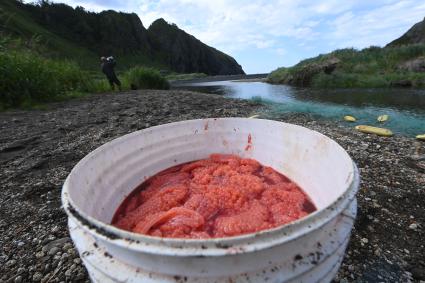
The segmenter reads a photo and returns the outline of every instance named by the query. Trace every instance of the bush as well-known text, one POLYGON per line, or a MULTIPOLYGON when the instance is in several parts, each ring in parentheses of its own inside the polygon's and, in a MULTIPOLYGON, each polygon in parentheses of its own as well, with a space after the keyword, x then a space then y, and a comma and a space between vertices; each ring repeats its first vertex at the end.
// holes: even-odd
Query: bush
POLYGON ((133 89, 169 89, 170 86, 167 80, 156 70, 150 68, 140 67, 134 67, 124 73, 124 84, 129 86, 133 89))
MULTIPOLYGON (((106 78, 102 79, 97 78, 93 78, 94 77, 90 76, 90 80, 88 80, 86 89, 81 89, 81 91, 92 93, 98 93, 109 92, 111 91, 111 87, 109 83, 106 78)), ((124 85, 123 88, 127 89, 126 85, 125 87, 124 85)))
POLYGON ((287 78, 289 75, 289 73, 288 68, 282 67, 280 68, 279 68, 270 73, 267 78, 267 82, 274 84, 285 83, 287 78))
POLYGON ((87 88, 87 82, 83 73, 77 64, 66 61, 57 61, 46 59, 34 54, 27 52, 0 52, 0 103, 6 108, 32 104, 31 103, 53 101, 65 96, 67 91, 72 91, 87 88))
POLYGON ((425 44, 416 44, 406 46, 381 48, 374 46, 360 50, 349 48, 336 50, 328 54, 322 55, 304 60, 292 67, 286 68, 279 68, 268 75, 268 82, 275 83, 291 83, 296 84, 296 80, 292 82, 287 79, 303 72, 303 67, 309 64, 315 63, 319 63, 327 59, 335 57, 341 60, 336 69, 332 74, 318 73, 313 76, 311 86, 321 88, 372 87, 391 87, 393 82, 404 80, 411 80, 413 87, 423 87, 425 84, 424 75, 420 73, 401 72, 399 66, 405 62, 425 55, 425 44))

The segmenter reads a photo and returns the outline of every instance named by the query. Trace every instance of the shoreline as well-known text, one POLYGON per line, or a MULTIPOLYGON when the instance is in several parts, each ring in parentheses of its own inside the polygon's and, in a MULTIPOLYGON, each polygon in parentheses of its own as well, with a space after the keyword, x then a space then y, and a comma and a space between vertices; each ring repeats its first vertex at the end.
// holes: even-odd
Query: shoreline
MULTIPOLYGON (((68 280, 88 282, 87 274, 69 237, 66 224, 67 218, 61 207, 60 194, 63 181, 75 164, 88 153, 104 143, 130 132, 165 123, 189 119, 213 117, 248 117, 262 112, 266 119, 268 106, 252 101, 231 99, 209 94, 177 90, 163 91, 145 90, 131 92, 98 94, 63 102, 49 104, 48 110, 10 111, 0 113, 0 127, 2 134, 0 138, 0 205, 0 282, 12 282, 45 281, 56 282, 68 280)), ((425 143, 401 136, 386 138, 363 134, 342 125, 303 114, 283 114, 272 119, 303 126, 321 132, 338 142, 350 155, 359 167, 362 179, 358 196, 358 214, 347 252, 335 282, 367 281, 396 282, 418 282, 425 279, 425 249, 423 245, 425 217, 423 205, 425 182, 425 160, 420 159, 425 155, 425 143)))

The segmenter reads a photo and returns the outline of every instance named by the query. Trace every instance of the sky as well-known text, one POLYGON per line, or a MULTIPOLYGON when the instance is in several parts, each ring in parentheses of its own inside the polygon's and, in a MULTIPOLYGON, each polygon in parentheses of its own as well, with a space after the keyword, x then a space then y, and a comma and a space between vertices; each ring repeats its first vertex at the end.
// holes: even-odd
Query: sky
POLYGON ((87 10, 96 12, 108 9, 137 13, 146 28, 156 19, 163 18, 170 23, 174 23, 180 28, 193 35, 205 43, 234 57, 247 73, 266 73, 282 66, 292 66, 301 60, 341 48, 353 47, 359 49, 371 46, 383 46, 402 35, 414 24, 425 19, 425 0, 407 0, 403 1, 383 0, 237 0, 74 0, 53 0, 75 6, 83 6, 87 10))

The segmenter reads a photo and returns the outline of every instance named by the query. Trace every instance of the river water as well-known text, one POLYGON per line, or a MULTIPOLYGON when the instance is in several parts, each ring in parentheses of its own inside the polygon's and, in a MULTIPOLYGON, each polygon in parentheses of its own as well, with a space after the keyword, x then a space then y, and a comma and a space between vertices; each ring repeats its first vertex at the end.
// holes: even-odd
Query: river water
POLYGON ((268 104, 271 109, 270 115, 277 115, 290 112, 307 113, 334 121, 343 121, 343 116, 351 115, 357 118, 357 123, 342 122, 350 126, 361 124, 383 127, 390 129, 395 133, 410 136, 414 136, 418 134, 425 134, 425 90, 409 89, 357 89, 323 90, 304 88, 300 88, 283 85, 273 85, 262 82, 222 81, 214 82, 191 83, 174 86, 174 88, 211 93, 232 98, 256 100, 268 104), (377 117, 384 114, 389 114, 389 120, 383 124, 376 121, 377 117))

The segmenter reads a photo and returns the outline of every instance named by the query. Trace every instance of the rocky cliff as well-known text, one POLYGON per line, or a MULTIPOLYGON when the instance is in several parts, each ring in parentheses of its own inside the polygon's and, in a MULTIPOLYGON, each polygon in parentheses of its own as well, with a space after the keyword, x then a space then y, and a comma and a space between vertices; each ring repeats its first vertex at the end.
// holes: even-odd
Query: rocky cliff
POLYGON ((184 73, 192 72, 205 73, 212 75, 221 75, 244 74, 241 66, 231 57, 220 51, 206 45, 194 37, 179 29, 176 25, 167 23, 164 19, 159 19, 152 23, 148 30, 149 35, 154 50, 159 51, 165 59, 167 64, 173 67, 176 71, 184 73))

